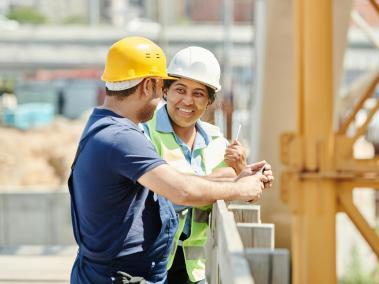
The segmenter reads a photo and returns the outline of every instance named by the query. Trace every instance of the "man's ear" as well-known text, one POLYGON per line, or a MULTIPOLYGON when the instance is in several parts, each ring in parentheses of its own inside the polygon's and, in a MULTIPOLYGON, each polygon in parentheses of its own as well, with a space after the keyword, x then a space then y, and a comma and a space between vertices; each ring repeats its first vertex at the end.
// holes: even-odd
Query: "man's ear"
POLYGON ((142 94, 144 95, 149 94, 149 87, 150 89, 149 85, 151 85, 152 81, 151 83, 151 78, 146 78, 144 79, 143 80, 143 81, 141 85, 142 85, 142 94))

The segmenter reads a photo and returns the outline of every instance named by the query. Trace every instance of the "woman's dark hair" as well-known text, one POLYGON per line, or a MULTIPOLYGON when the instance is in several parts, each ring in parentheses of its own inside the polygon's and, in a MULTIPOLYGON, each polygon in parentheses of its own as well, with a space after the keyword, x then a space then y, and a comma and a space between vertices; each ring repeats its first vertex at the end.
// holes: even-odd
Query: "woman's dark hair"
MULTIPOLYGON (((210 101, 210 105, 211 104, 215 101, 216 96, 215 94, 215 90, 212 88, 204 84, 204 85, 206 88, 208 93, 208 97, 210 101)), ((171 85, 172 85, 175 80, 164 80, 164 89, 169 89, 171 85)))

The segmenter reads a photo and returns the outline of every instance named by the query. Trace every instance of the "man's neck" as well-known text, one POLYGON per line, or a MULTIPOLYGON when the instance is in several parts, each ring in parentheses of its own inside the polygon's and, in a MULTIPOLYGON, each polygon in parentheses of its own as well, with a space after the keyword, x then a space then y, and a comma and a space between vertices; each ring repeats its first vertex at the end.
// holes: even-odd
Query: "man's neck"
POLYGON ((115 113, 132 121, 136 124, 140 123, 139 119, 138 118, 138 106, 133 103, 133 100, 129 100, 126 98, 123 100, 118 100, 117 98, 113 97, 105 97, 104 104, 103 102, 102 108, 104 108, 110 110, 115 113))

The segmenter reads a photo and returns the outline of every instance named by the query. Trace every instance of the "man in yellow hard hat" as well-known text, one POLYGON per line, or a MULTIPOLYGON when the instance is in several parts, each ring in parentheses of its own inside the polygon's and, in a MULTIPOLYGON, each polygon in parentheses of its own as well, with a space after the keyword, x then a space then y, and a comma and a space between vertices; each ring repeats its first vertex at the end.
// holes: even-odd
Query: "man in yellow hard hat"
POLYGON ((168 257, 178 221, 171 202, 182 205, 198 206, 212 204, 216 199, 250 201, 255 201, 261 196, 265 181, 269 182, 268 177, 263 175, 253 175, 255 169, 249 166, 234 180, 223 182, 210 181, 205 178, 181 174, 167 164, 156 152, 153 145, 146 138, 138 123, 146 121, 152 118, 154 111, 162 96, 163 79, 167 79, 165 55, 159 47, 148 39, 139 37, 127 37, 113 44, 108 53, 103 77, 106 87, 106 97, 102 107, 95 108, 88 121, 81 138, 68 183, 70 191, 72 207, 72 219, 75 238, 80 248, 71 273, 71 283, 127 283, 119 277, 124 277, 131 283, 144 283, 141 277, 152 283, 166 283, 168 257))

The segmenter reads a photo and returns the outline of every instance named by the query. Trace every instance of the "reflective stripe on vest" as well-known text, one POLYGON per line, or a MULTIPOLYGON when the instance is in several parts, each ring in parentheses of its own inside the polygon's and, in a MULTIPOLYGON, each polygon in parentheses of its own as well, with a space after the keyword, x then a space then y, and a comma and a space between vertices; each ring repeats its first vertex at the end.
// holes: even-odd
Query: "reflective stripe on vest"
POLYGON ((209 215, 209 211, 201 210, 194 210, 193 213, 193 221, 199 223, 206 223, 208 224, 209 215))
POLYGON ((186 260, 195 260, 199 259, 204 258, 205 252, 205 247, 203 246, 195 246, 189 247, 183 246, 184 253, 186 260))
MULTIPOLYGON (((183 250, 188 275, 191 281, 196 282, 205 278, 205 252, 204 247, 207 240, 207 232, 209 216, 212 206, 208 205, 200 208, 192 208, 191 232, 189 237, 182 242, 181 246, 183 250)), ((194 174, 193 169, 186 159, 180 147, 175 140, 173 133, 160 132, 156 130, 156 112, 153 118, 147 124, 149 130, 150 138, 156 149, 159 155, 177 170, 183 173, 189 173, 194 174)), ((226 147, 225 140, 216 126, 202 122, 203 129, 213 138, 206 148, 201 149, 200 153, 205 167, 205 174, 208 175, 215 169, 221 167, 225 167, 224 159, 224 155, 226 147)), ((179 226, 174 238, 172 250, 168 264, 168 269, 172 266, 173 260, 177 249, 180 236, 182 234, 188 210, 179 213, 179 226)))

